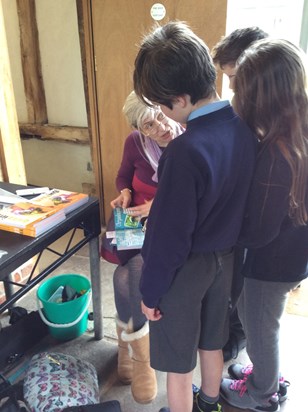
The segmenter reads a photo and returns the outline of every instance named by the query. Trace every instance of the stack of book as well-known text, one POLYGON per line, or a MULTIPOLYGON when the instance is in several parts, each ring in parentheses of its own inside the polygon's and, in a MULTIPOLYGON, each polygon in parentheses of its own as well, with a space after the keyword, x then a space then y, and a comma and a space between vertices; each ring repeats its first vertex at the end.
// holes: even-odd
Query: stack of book
POLYGON ((37 196, 29 200, 23 198, 2 190, 0 194, 2 197, 2 208, 0 208, 0 230, 3 230, 33 237, 36 237, 45 232, 66 219, 66 214, 79 207, 88 201, 88 195, 80 193, 67 191, 59 189, 52 189, 47 192, 37 196))
POLYGON ((25 201, 23 202, 18 202, 9 206, 5 207, 0 210, 0 229, 33 237, 40 235, 65 219, 65 213, 62 211, 58 211, 51 207, 40 206, 34 203, 25 201))

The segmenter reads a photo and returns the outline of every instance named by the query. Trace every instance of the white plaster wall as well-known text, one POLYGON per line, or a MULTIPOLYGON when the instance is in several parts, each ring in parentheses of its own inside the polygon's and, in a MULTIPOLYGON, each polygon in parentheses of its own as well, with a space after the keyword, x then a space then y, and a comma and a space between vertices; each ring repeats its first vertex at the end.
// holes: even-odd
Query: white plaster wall
MULTIPOLYGON (((87 118, 84 93, 76 5, 75 0, 36 0, 36 14, 38 27, 43 79, 44 83, 48 116, 48 123, 53 124, 87 127, 87 118)), ((89 145, 50 141, 43 141, 36 139, 23 139, 22 144, 27 180, 28 184, 56 187, 69 190, 82 191, 82 183, 93 184, 95 180, 93 172, 88 170, 88 163, 92 168, 91 154, 89 145)), ((27 123, 28 119, 21 62, 20 43, 20 36, 16 0, 2 0, 13 83, 18 121, 27 123)))
POLYGON ((28 183, 33 185, 53 187, 68 190, 82 192, 82 183, 94 183, 94 178, 92 170, 87 170, 88 168, 92 169, 91 155, 89 146, 79 145, 72 143, 48 141, 43 141, 36 139, 22 140, 22 144, 27 174, 28 183))
POLYGON ((83 84, 81 59, 78 28, 77 13, 75 0, 35 0, 42 66, 42 70, 48 113, 48 122, 51 124, 57 124, 73 126, 87 126, 87 117, 85 103, 83 84))

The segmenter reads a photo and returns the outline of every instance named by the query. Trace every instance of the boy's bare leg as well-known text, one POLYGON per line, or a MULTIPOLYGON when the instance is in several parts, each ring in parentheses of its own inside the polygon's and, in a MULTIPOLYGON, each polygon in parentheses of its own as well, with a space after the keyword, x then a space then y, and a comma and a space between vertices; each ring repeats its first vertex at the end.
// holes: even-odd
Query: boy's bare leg
POLYGON ((171 412, 191 412, 193 403, 192 392, 192 383, 193 371, 185 374, 173 373, 167 373, 167 387, 168 401, 169 407, 171 412))
POLYGON ((222 377, 224 363, 223 362, 223 355, 222 350, 205 351, 199 349, 200 362, 201 372, 201 387, 203 392, 208 396, 213 398, 219 395, 220 386, 222 377))

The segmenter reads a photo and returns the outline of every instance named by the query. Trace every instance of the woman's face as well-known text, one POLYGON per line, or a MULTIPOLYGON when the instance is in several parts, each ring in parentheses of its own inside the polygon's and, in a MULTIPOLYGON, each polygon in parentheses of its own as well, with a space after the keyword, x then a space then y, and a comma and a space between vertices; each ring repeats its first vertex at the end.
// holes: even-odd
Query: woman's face
POLYGON ((144 118, 140 126, 142 133, 146 136, 156 141, 159 146, 163 147, 167 146, 170 141, 175 137, 175 131, 176 123, 171 119, 164 115, 164 113, 160 110, 153 110, 144 118))

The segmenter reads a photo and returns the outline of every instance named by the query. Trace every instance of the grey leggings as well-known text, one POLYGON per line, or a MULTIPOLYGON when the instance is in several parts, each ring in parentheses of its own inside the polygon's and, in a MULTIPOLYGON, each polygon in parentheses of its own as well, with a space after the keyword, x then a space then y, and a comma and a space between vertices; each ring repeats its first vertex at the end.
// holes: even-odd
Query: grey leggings
POLYGON ((279 383, 279 342, 280 320, 283 313, 289 291, 295 288, 299 282, 276 282, 262 281, 254 279, 245 278, 244 283, 244 287, 241 294, 238 305, 239 316, 243 326, 247 340, 247 353, 253 365, 253 372, 249 377, 247 381, 247 387, 249 392, 256 402, 262 404, 266 403, 271 395, 278 391, 279 383))
POLYGON ((139 288, 141 274, 143 262, 141 255, 139 254, 133 257, 123 266, 119 265, 116 269, 113 276, 114 292, 115 303, 118 315, 120 320, 125 323, 128 323, 129 319, 132 318, 133 324, 133 330, 136 331, 142 328, 146 321, 146 318, 141 311, 141 294, 139 288))

